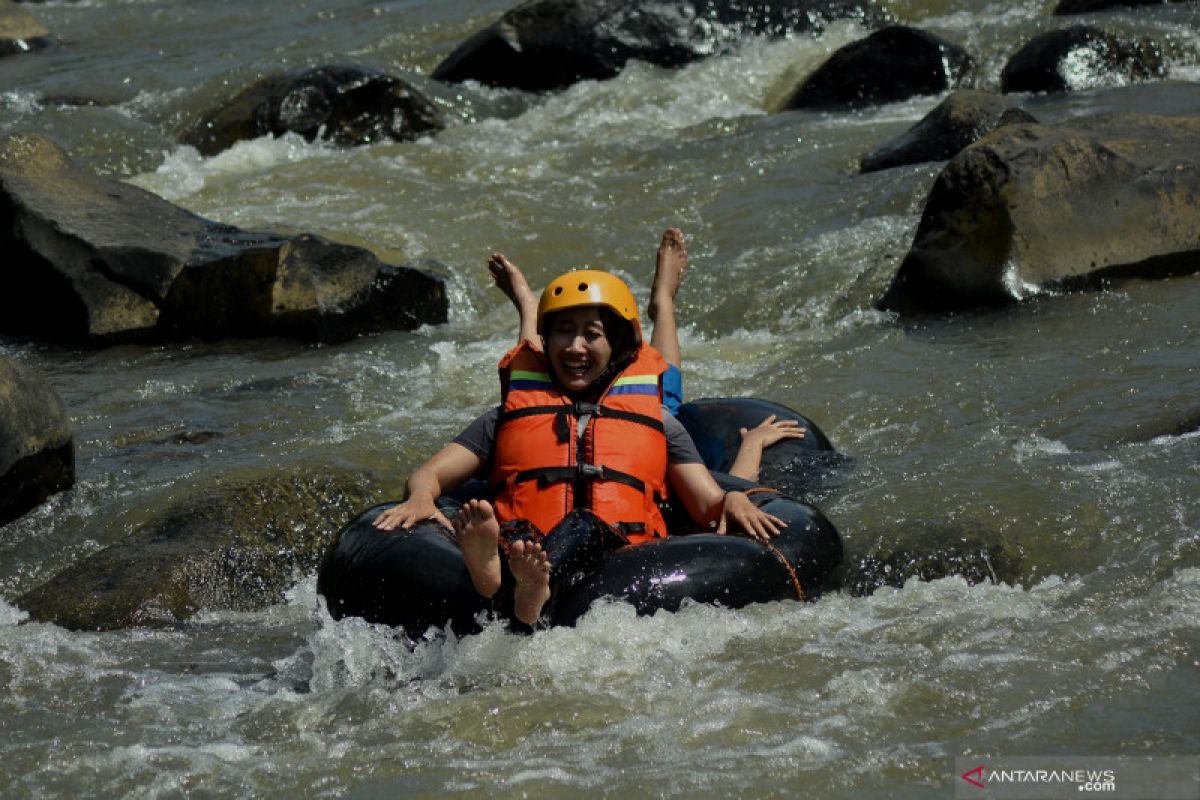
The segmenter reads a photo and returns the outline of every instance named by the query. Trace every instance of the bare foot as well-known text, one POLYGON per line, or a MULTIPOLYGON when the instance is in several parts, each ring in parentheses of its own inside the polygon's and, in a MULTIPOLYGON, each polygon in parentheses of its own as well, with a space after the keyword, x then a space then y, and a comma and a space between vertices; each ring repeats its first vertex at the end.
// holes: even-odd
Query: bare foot
POLYGON ((492 597, 501 585, 501 565, 498 546, 499 525, 491 506, 487 501, 473 499, 464 504, 454 523, 454 527, 457 532, 459 545, 474 586, 483 597, 492 597))
POLYGON ((651 297, 648 309, 649 316, 652 321, 657 321, 660 305, 673 305, 673 300, 680 287, 684 273, 688 264, 688 260, 683 232, 678 227, 672 227, 665 230, 657 253, 655 274, 651 290, 651 297))
POLYGON ((514 593, 514 612, 517 618, 526 624, 533 625, 538 619, 545 604, 550 597, 549 577, 550 567, 548 558, 540 545, 534 542, 516 541, 509 547, 509 566, 517 583, 514 593))

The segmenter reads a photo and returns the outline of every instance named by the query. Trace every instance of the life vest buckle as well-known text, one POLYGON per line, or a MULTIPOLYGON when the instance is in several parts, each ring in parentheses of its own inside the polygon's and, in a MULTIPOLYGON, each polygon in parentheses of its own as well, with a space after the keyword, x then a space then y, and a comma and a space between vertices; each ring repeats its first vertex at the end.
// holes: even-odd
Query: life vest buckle
POLYGON ((573 413, 577 417, 588 415, 599 416, 602 408, 599 404, 582 401, 574 401, 573 413))
POLYGON ((580 479, 596 480, 604 478, 604 470, 603 466, 589 463, 579 463, 576 468, 577 474, 580 479))

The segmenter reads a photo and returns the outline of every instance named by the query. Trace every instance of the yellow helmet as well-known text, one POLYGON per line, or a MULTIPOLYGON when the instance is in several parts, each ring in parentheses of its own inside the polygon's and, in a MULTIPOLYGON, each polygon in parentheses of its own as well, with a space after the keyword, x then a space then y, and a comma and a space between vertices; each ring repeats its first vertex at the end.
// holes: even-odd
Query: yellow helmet
POLYGON ((584 269, 566 273, 554 279, 548 284, 539 301, 536 324, 541 332, 546 314, 570 308, 586 306, 606 306, 632 325, 638 344, 642 338, 639 315, 633 294, 625 282, 613 274, 597 270, 584 269))

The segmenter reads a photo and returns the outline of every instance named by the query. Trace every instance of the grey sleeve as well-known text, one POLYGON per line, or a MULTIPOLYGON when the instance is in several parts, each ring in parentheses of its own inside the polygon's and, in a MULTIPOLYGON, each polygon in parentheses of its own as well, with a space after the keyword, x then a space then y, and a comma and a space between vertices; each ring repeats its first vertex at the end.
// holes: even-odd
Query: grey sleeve
POLYGON ((490 463, 495 444, 496 430, 499 413, 499 406, 490 409, 474 421, 452 441, 464 447, 476 455, 486 463, 490 463))
POLYGON ((679 421, 672 414, 664 413, 662 417, 667 438, 668 463, 678 464, 704 463, 690 435, 679 421))

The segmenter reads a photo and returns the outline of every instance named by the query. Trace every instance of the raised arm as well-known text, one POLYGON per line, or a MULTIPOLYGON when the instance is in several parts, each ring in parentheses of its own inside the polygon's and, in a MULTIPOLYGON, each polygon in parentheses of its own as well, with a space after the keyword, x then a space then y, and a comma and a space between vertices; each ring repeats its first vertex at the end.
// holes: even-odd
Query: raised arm
POLYGON ((469 449, 457 443, 450 443, 430 459, 415 470, 408 480, 408 496, 405 501, 384 511, 373 523, 379 530, 390 531, 399 528, 409 528, 422 521, 432 519, 449 528, 453 526, 437 507, 436 500, 444 493, 458 487, 478 471, 483 465, 483 460, 469 449))

